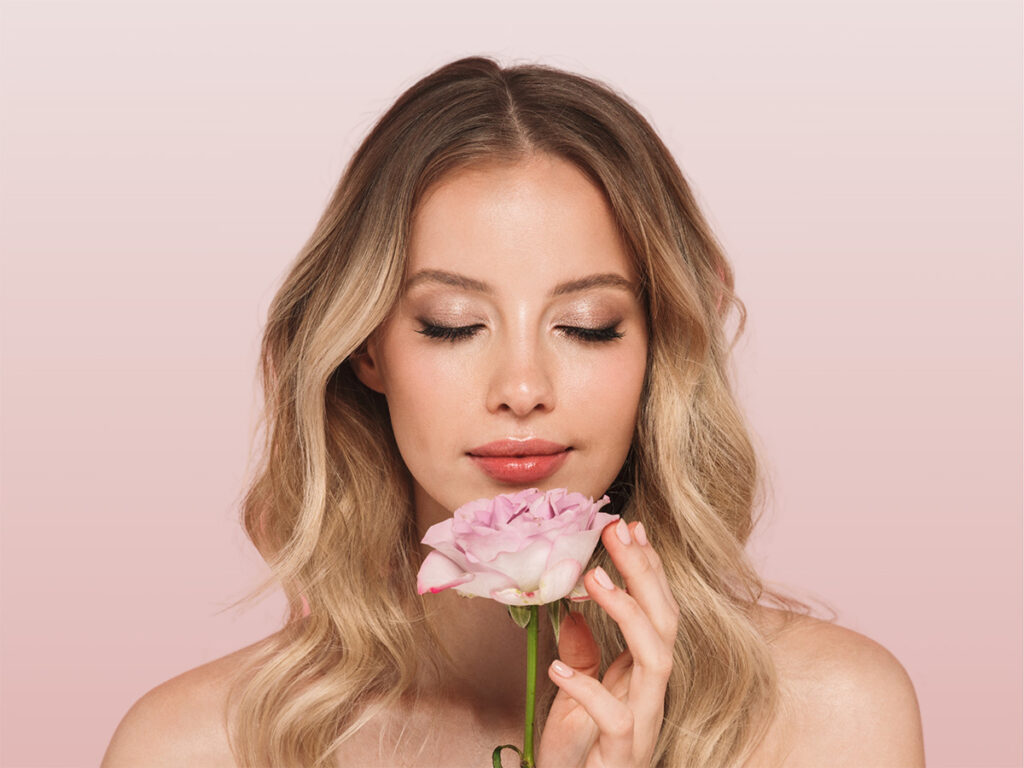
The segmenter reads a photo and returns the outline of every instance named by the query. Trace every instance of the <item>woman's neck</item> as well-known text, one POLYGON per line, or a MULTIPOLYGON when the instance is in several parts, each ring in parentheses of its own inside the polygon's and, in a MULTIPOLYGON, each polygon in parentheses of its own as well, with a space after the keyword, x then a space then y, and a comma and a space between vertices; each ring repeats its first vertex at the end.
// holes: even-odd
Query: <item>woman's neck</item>
MULTIPOLYGON (((486 598, 461 596, 450 589, 434 594, 425 594, 423 598, 428 623, 456 665, 444 681, 424 680, 424 688, 472 706, 485 707, 494 711, 522 712, 526 693, 526 661, 527 631, 513 622, 505 605, 486 598)), ((537 697, 538 701, 553 686, 545 671, 556 655, 554 637, 545 606, 541 606, 538 615, 537 697)))

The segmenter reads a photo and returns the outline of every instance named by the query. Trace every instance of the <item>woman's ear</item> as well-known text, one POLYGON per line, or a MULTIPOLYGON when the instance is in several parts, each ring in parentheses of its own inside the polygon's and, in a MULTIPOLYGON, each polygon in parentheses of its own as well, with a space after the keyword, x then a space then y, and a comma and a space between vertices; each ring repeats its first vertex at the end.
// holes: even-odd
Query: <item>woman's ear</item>
POLYGON ((358 347, 349 357, 350 364, 358 379, 369 388, 380 393, 385 394, 378 360, 375 338, 371 336, 358 347))

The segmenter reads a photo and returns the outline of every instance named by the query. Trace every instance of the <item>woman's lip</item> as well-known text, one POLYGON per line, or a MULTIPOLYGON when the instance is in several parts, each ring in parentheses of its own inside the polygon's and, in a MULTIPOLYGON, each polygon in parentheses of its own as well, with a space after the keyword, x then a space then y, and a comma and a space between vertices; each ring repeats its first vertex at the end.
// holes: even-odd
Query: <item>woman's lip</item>
POLYGON ((469 455, 471 459, 486 473, 494 479, 505 483, 525 483, 538 481, 549 476, 559 469, 568 456, 570 448, 557 453, 544 455, 498 457, 469 455))
POLYGON ((467 452, 471 455, 476 456, 522 457, 555 454, 569 449, 569 446, 538 438, 520 439, 506 438, 478 446, 467 452))

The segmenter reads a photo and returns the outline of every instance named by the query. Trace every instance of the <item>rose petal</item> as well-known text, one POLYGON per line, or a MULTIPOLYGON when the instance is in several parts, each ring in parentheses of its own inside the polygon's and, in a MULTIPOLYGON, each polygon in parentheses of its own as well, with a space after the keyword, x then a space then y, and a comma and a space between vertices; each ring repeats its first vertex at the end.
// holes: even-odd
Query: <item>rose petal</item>
POLYGON ((472 580, 458 586, 455 591, 462 596, 477 596, 490 598, 492 593, 496 590, 502 590, 516 587, 515 582, 500 574, 488 571, 474 572, 472 580))
POLYGON ((590 600, 589 594, 586 589, 582 578, 580 578, 576 585, 569 594, 569 599, 574 602, 580 602, 590 600))
POLYGON ((583 566, 580 562, 573 559, 566 559, 561 561, 544 573, 540 580, 539 589, 541 604, 553 602, 569 594, 575 587, 582 571, 583 566))
POLYGON ((417 594, 423 594, 428 591, 435 593, 448 588, 466 583, 474 578, 473 574, 467 572, 454 562, 435 550, 427 555, 419 570, 417 578, 417 594))
POLYGON ((436 548, 438 543, 453 541, 453 520, 449 518, 433 525, 427 530, 420 543, 436 548))
POLYGON ((499 602, 509 605, 538 605, 543 603, 539 596, 539 590, 535 590, 528 592, 524 592, 516 587, 513 587, 501 590, 495 590, 490 593, 489 597, 499 602))
POLYGON ((620 516, 616 514, 610 514, 602 512, 597 512, 594 517, 593 523, 591 524, 590 528, 599 532, 600 533, 607 525, 620 519, 620 516))
POLYGON ((582 563, 587 563, 592 556, 600 537, 601 529, 596 528, 572 533, 564 533, 554 538, 548 563, 554 564, 566 559, 572 559, 582 563))
POLYGON ((450 540, 442 539, 440 535, 435 537, 431 546, 438 552, 446 557, 459 566, 465 571, 473 571, 471 565, 472 561, 460 547, 456 542, 450 540))
POLYGON ((541 577, 547 568, 551 550, 551 544, 543 538, 530 540, 523 549, 517 552, 503 552, 494 557, 487 565, 489 569, 507 576, 512 582, 524 591, 531 591, 537 588, 541 577))
POLYGON ((465 550, 467 558, 470 562, 483 563, 488 563, 492 561, 501 553, 516 553, 525 548, 530 542, 530 538, 512 529, 501 529, 465 536, 456 537, 457 544, 465 550))

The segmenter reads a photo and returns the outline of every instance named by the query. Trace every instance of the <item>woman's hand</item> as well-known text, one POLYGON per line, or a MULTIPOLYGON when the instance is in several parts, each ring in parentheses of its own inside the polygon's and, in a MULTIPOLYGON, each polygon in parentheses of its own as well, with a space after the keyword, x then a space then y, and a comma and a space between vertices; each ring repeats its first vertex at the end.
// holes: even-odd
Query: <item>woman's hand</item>
POLYGON ((605 527, 601 537, 616 567, 626 580, 626 590, 611 586, 603 569, 593 569, 584 576, 584 583, 591 598, 601 606, 619 626, 628 648, 610 664, 601 682, 596 679, 601 654, 581 615, 574 613, 562 623, 558 648, 560 659, 549 666, 548 675, 559 689, 546 720, 537 753, 537 768, 649 768, 662 724, 665 694, 671 670, 680 610, 673 598, 660 559, 648 543, 640 523, 626 524, 621 520, 605 527), (570 672, 568 676, 559 673, 559 667, 570 672))

